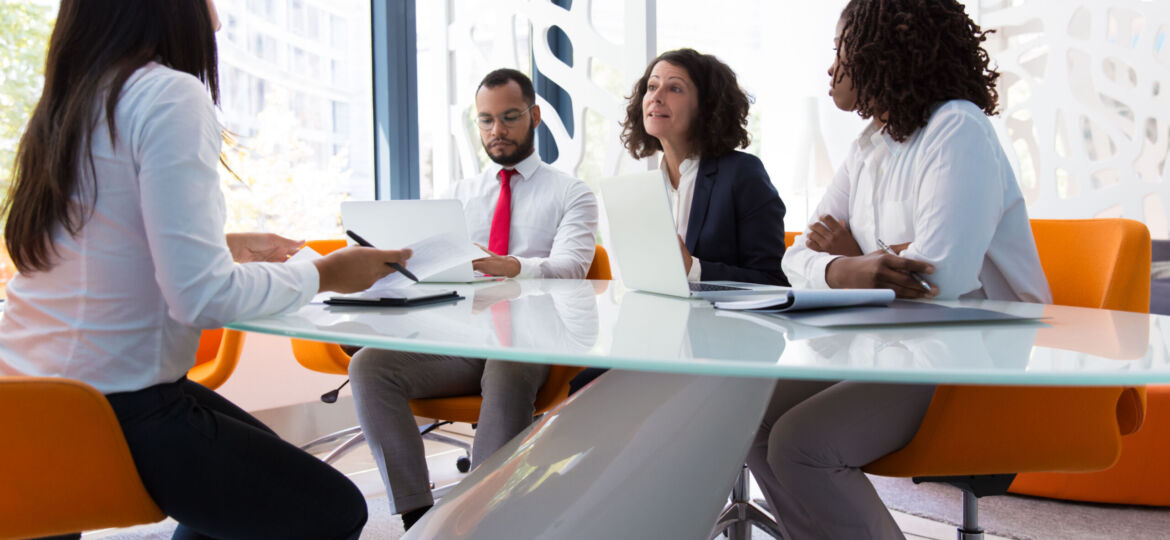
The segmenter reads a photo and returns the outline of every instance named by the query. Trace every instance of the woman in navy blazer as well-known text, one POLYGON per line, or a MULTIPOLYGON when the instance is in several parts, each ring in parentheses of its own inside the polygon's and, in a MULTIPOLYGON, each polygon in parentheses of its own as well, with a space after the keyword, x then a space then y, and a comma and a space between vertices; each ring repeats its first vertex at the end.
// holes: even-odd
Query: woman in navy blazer
MULTIPOLYGON (((690 281, 737 281, 788 286, 789 282, 780 267, 785 250, 783 218, 786 210, 759 158, 735 149, 746 147, 751 140, 746 129, 750 100, 738 84, 733 70, 716 58, 687 48, 665 52, 649 64, 630 97, 621 139, 632 156, 642 159, 662 152, 660 164, 675 220, 684 264, 690 281)), ((605 369, 588 368, 571 381, 571 394, 599 376, 605 369)))
POLYGON ((679 234, 681 248, 690 281, 732 280, 765 284, 789 285, 780 265, 785 250, 783 218, 786 210, 758 157, 735 150, 747 146, 751 140, 746 128, 750 99, 738 84, 734 72, 717 58, 687 48, 665 52, 649 64, 630 96, 621 140, 634 158, 645 158, 661 153, 661 166, 679 234))

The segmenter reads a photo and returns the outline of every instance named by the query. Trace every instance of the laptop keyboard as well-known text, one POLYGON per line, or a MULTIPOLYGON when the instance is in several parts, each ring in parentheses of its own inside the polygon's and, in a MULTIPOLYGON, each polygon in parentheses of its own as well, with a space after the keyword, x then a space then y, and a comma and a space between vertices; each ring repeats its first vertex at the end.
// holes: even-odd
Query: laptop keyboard
POLYGON ((745 288, 732 286, 721 285, 699 282, 689 282, 689 287, 692 292, 732 291, 750 290, 745 288))

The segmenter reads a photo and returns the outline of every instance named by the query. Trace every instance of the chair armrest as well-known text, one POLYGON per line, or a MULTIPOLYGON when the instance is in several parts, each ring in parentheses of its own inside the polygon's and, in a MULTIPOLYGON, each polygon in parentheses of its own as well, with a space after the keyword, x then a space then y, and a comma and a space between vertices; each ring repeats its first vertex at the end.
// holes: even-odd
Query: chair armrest
POLYGON ((1145 406, 1140 393, 1134 388, 1116 387, 1074 388, 1054 387, 951 386, 944 385, 938 388, 919 430, 907 446, 864 467, 865 472, 889 476, 937 476, 1055 471, 1094 471, 1109 468, 1120 455, 1122 427, 1132 430, 1140 425, 1145 406))

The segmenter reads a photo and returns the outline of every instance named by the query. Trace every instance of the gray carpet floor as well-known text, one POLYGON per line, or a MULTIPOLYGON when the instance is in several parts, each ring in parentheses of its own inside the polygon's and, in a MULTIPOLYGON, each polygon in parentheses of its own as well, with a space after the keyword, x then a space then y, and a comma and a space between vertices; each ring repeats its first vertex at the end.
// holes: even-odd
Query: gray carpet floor
MULTIPOLYGON (((1170 509, 1068 502, 1021 496, 1007 495, 980 499, 980 524, 989 534, 1022 539, 1164 539, 1170 537, 1170 509)), ((956 488, 937 484, 914 484, 910 479, 870 477, 888 507, 937 521, 958 524, 962 517, 961 493, 956 488)))
MULTIPOLYGON (((1023 539, 1124 539, 1129 540, 1162 539, 1170 537, 1170 509, 1060 502, 1043 499, 1008 495, 980 500, 981 522, 986 531, 995 535, 1023 539)), ((870 477, 888 507, 937 521, 957 524, 961 519, 961 496, 957 490, 948 486, 931 484, 915 485, 908 479, 870 477)), ((361 539, 396 540, 404 534, 400 518, 390 513, 386 496, 368 498, 369 519, 361 539)), ((99 536, 118 540, 169 539, 176 524, 169 520, 157 524, 142 526, 99 536)), ((753 533, 753 540, 762 540, 769 538, 758 530, 753 533)))

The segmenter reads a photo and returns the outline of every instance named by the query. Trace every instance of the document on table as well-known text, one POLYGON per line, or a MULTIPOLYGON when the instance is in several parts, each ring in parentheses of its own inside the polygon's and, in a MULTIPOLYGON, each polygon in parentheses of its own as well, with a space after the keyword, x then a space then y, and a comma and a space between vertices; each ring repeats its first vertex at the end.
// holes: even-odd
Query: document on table
POLYGON ((286 263, 307 261, 313 261, 324 257, 312 248, 305 246, 284 262, 286 263))
POLYGON ((966 307, 954 307, 928 302, 897 300, 884 307, 864 306, 841 309, 832 309, 776 313, 770 315, 806 325, 823 327, 866 326, 879 326, 918 324, 956 323, 1010 321, 1033 321, 1042 317, 1033 317, 1019 316, 992 310, 966 307))
MULTIPOLYGON (((421 280, 475 259, 486 257, 486 253, 458 234, 451 232, 429 237, 399 249, 409 249, 413 252, 412 257, 405 264, 406 268, 421 280)), ((375 283, 371 288, 403 288, 414 283, 399 272, 394 272, 375 283)))
POLYGON ((802 289, 792 288, 772 294, 755 294, 750 299, 713 302, 716 308, 734 310, 746 310, 771 313, 830 308, 860 306, 886 306, 895 300, 895 293, 889 289, 802 289))

